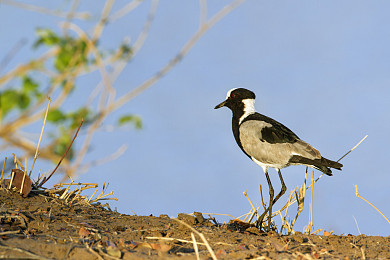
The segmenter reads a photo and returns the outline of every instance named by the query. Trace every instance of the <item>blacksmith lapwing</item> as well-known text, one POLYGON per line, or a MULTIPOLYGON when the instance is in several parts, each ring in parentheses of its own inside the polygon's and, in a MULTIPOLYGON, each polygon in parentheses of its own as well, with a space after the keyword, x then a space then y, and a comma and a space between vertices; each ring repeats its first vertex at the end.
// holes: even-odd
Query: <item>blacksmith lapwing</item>
POLYGON ((291 165, 305 165, 317 169, 330 176, 332 172, 330 168, 334 168, 340 170, 343 165, 337 162, 329 160, 321 156, 320 152, 307 143, 303 141, 287 127, 271 118, 256 112, 254 107, 255 99, 255 95, 252 91, 242 88, 238 88, 228 91, 226 99, 214 108, 217 109, 225 106, 232 110, 232 129, 236 142, 243 152, 264 170, 269 187, 270 200, 268 208, 260 218, 260 225, 265 214, 269 212, 268 225, 268 230, 270 230, 272 207, 276 202, 286 191, 286 187, 281 174, 280 169, 284 168, 291 165), (281 190, 274 199, 274 191, 268 173, 268 168, 275 168, 278 173, 282 186, 281 190))

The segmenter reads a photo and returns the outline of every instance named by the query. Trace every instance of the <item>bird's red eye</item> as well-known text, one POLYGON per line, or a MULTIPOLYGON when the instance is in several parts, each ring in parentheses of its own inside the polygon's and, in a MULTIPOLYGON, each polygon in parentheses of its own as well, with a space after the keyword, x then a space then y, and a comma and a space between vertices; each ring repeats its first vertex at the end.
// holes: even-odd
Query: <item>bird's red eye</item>
POLYGON ((234 98, 236 96, 234 94, 230 94, 230 98, 234 98))

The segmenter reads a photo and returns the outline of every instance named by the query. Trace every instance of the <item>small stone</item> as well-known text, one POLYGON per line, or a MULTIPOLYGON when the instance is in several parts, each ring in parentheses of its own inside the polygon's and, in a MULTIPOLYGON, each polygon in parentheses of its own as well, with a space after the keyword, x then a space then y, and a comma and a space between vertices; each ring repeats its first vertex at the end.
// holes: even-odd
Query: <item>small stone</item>
POLYGON ((247 228, 245 231, 249 232, 249 233, 257 235, 261 235, 262 233, 258 228, 254 227, 249 227, 251 228, 247 228))
POLYGON ((196 225, 197 221, 196 218, 190 215, 182 213, 179 213, 177 218, 182 221, 190 225, 196 225))
POLYGON ((197 212, 192 213, 194 214, 196 219, 198 223, 203 224, 201 223, 205 222, 205 219, 202 214, 203 213, 197 212))

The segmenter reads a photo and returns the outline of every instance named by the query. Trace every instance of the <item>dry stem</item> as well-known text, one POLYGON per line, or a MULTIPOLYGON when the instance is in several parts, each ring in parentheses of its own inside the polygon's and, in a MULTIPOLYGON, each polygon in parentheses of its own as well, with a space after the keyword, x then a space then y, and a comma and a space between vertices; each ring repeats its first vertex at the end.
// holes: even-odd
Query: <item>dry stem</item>
POLYGON ((43 179, 43 180, 39 186, 39 187, 43 187, 41 186, 48 181, 55 172, 60 165, 63 159, 64 159, 73 143, 83 123, 83 119, 82 119, 76 132, 74 137, 68 147, 64 154, 58 163, 56 167, 48 177, 43 179))
POLYGON ((49 109, 51 101, 50 97, 48 97, 48 103, 47 108, 45 114, 43 123, 40 135, 36 150, 34 157, 34 158, 31 169, 29 175, 30 177, 32 172, 35 162, 38 156, 38 153, 40 145, 42 138, 43 133, 49 109))
POLYGON ((360 198, 366 202, 370 205, 382 215, 386 220, 390 225, 390 221, 389 220, 380 210, 367 200, 361 196, 360 195, 358 191, 358 186, 356 185, 355 184, 356 196, 360 198))
POLYGON ((5 157, 3 166, 1 174, 0 183, 3 179, 3 176, 4 172, 7 159, 7 157, 5 157))
POLYGON ((176 218, 173 218, 174 220, 187 227, 193 232, 197 234, 202 239, 210 254, 213 260, 217 260, 217 258, 215 254, 204 235, 196 230, 188 224, 176 218))
POLYGON ((194 249, 197 259, 198 260, 200 260, 199 252, 197 243, 193 232, 191 232, 191 236, 193 243, 194 249))
POLYGON ((311 231, 314 227, 313 222, 313 199, 314 181, 314 170, 312 171, 311 188, 311 201, 310 208, 309 223, 305 231, 305 235, 306 234, 310 235, 311 231))

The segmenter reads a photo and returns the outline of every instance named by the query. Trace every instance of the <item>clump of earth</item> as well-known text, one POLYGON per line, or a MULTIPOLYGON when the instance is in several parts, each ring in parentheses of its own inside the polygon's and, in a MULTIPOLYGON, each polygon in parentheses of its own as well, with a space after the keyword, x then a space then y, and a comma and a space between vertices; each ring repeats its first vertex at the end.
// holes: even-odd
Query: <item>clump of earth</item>
POLYGON ((73 205, 59 199, 37 194, 31 194, 25 198, 10 190, 0 189, 0 258, 29 259, 158 259, 164 258, 197 259, 197 255, 202 259, 291 259, 390 259, 390 237, 355 235, 306 235, 298 232, 293 235, 280 235, 273 231, 265 233, 253 226, 234 221, 227 224, 222 224, 199 213, 193 215, 179 214, 176 220, 165 215, 157 216, 138 216, 121 214, 98 205, 81 204, 73 205), (206 241, 200 237, 199 233, 203 235, 206 241), (207 243, 211 249, 206 248, 207 243))

